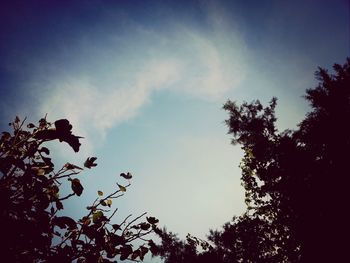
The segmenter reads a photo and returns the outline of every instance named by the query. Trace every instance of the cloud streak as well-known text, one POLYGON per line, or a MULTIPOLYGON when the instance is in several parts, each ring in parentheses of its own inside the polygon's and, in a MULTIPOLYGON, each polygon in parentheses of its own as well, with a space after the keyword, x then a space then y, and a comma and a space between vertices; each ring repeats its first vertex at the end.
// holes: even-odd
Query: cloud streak
MULTIPOLYGON (((144 70, 137 75, 131 86, 123 87, 100 87, 92 85, 89 78, 81 79, 73 78, 51 84, 51 90, 53 90, 49 98, 40 107, 39 111, 49 113, 50 119, 63 118, 67 118, 74 124, 76 133, 88 137, 98 136, 104 138, 108 129, 135 116, 143 105, 145 105, 149 99, 153 90, 164 88, 170 85, 175 81, 179 79, 177 65, 175 61, 153 61, 146 65, 144 70)), ((87 140, 88 151, 92 150, 91 140, 87 140)))
MULTIPOLYGON (((47 82, 39 85, 49 87, 48 98, 38 106, 38 114, 49 113, 50 119, 61 118, 68 118, 74 125, 78 133, 89 138, 104 138, 109 129, 136 116, 145 104, 150 103, 154 91, 168 89, 186 96, 211 101, 223 100, 225 95, 244 80, 244 54, 239 52, 245 48, 238 34, 227 37, 222 30, 223 19, 217 12, 210 15, 210 20, 213 25, 212 33, 203 32, 195 28, 176 23, 170 31, 161 33, 152 29, 133 23, 129 34, 125 35, 123 41, 120 36, 111 34, 107 38, 108 47, 97 42, 90 45, 88 41, 84 41, 80 48, 74 47, 75 51, 82 50, 82 54, 89 54, 88 50, 93 50, 88 60, 94 64, 90 67, 97 70, 87 70, 84 63, 78 63, 73 71, 59 75, 53 78, 47 77, 47 82), (118 45, 130 41, 129 45, 118 45)), ((86 142, 88 151, 92 150, 96 140, 91 139, 86 142)))

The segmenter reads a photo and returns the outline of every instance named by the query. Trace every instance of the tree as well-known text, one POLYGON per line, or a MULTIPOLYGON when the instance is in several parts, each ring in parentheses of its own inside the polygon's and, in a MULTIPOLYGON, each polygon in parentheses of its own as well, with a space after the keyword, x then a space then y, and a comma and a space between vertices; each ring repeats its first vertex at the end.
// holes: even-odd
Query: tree
POLYGON ((58 120, 53 123, 48 122, 45 118, 41 119, 37 126, 32 123, 28 124, 26 129, 23 122, 17 117, 10 125, 13 129, 13 133, 3 132, 0 141, 0 201, 1 213, 0 217, 1 245, 1 257, 11 262, 112 262, 116 259, 125 260, 125 259, 142 260, 149 250, 154 254, 155 248, 153 241, 145 238, 156 228, 158 221, 155 217, 147 217, 145 221, 139 222, 145 214, 131 219, 131 215, 117 223, 111 221, 117 210, 111 210, 113 200, 121 197, 130 185, 131 173, 123 173, 119 175, 129 182, 127 185, 118 184, 115 191, 108 195, 104 195, 103 191, 98 191, 96 200, 87 209, 86 215, 80 219, 76 220, 64 214, 64 202, 75 196, 80 196, 84 189, 78 177, 79 172, 96 166, 96 157, 88 157, 82 168, 69 162, 56 172, 50 156, 50 150, 44 146, 46 142, 56 140, 67 143, 76 153, 80 147, 79 136, 72 135, 72 126, 67 119, 58 120), (65 196, 61 196, 61 186, 63 182, 70 183, 72 192, 65 196), (139 246, 134 249, 133 244, 139 246))
MULTIPOLYGON (((347 190, 349 183, 350 139, 350 60, 349 58, 344 65, 334 64, 334 74, 329 74, 326 69, 319 68, 315 76, 320 81, 316 88, 307 90, 305 97, 312 109, 295 131, 289 130, 278 132, 275 125, 275 116, 276 98, 273 98, 268 106, 264 108, 258 100, 238 106, 235 102, 229 101, 223 107, 229 114, 229 118, 226 122, 233 137, 232 143, 241 145, 245 153, 240 166, 242 170, 242 183, 245 189, 247 209, 245 214, 225 224, 221 231, 211 231, 208 238, 211 245, 208 250, 192 252, 190 260, 180 262, 342 262, 349 258, 347 250, 348 217, 346 211, 348 204, 347 190)), ((167 263, 177 262, 172 252, 174 246, 183 247, 180 241, 174 239, 170 234, 163 230, 160 234, 163 236, 159 254, 165 258, 167 263)))

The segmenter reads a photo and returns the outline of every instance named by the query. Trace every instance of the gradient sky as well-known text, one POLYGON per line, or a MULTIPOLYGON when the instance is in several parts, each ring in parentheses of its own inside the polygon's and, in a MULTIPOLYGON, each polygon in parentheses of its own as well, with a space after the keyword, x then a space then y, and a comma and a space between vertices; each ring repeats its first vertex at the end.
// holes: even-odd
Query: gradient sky
POLYGON ((349 8, 347 0, 259 1, 131 1, 62 1, 2 1, 0 5, 0 126, 4 127, 16 115, 35 121, 47 113, 49 121, 67 117, 73 125, 74 133, 85 137, 80 153, 76 154, 64 145, 52 146, 56 151, 56 164, 62 164, 68 161, 79 164, 89 156, 98 156, 98 167, 79 176, 85 187, 84 194, 68 204, 68 210, 78 216, 80 210, 95 198, 97 189, 109 193, 116 188, 116 182, 125 183, 118 176, 120 172, 129 171, 135 176, 126 195, 115 204, 120 208, 116 221, 131 212, 136 216, 145 211, 160 219, 160 224, 183 237, 189 232, 203 238, 210 228, 215 229, 245 209, 238 165, 242 156, 239 146, 232 146, 224 122, 228 115, 221 109, 227 98, 239 102, 259 99, 265 104, 274 96, 278 97, 277 117, 279 129, 292 128, 304 117, 308 107, 302 96, 305 89, 315 86, 314 73, 318 66, 330 68, 333 63, 343 63, 349 54, 349 8))

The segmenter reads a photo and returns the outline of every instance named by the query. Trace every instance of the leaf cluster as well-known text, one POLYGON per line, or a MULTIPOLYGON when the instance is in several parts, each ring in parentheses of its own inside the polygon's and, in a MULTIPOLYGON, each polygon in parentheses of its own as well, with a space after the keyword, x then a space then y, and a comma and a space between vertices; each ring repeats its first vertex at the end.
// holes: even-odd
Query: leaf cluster
POLYGON ((0 196, 1 218, 0 230, 2 234, 2 257, 14 262, 114 262, 118 259, 122 260, 131 259, 135 261, 143 260, 148 251, 155 252, 155 247, 153 241, 147 238, 154 230, 158 221, 155 217, 147 217, 145 222, 140 221, 146 213, 133 219, 131 214, 119 223, 111 221, 118 209, 111 209, 113 200, 121 197, 130 185, 131 173, 120 174, 130 182, 124 186, 120 184, 112 194, 104 195, 103 191, 98 191, 96 200, 87 209, 86 215, 77 220, 64 214, 64 202, 74 196, 79 196, 83 194, 84 188, 78 176, 85 168, 90 169, 96 166, 97 157, 89 157, 84 163, 84 168, 68 162, 56 171, 50 155, 50 150, 44 146, 46 142, 56 140, 67 143, 75 152, 79 151, 81 137, 72 134, 72 126, 67 119, 58 120, 53 123, 48 122, 45 117, 39 121, 37 125, 30 123, 25 127, 25 122, 16 117, 10 124, 14 132, 3 132, 0 141, 0 196), (65 196, 61 196, 61 186, 64 181, 70 182, 72 192, 65 196), (140 245, 134 249, 135 241, 140 245))

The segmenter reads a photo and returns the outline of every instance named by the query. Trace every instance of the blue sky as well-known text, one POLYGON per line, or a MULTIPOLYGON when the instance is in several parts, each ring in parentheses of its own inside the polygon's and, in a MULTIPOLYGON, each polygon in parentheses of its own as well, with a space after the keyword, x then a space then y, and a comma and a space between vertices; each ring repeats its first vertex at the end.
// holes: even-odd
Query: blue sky
POLYGON ((120 209, 119 219, 130 212, 136 215, 146 211, 160 219, 160 224, 184 237, 188 232, 204 238, 210 228, 217 228, 233 216, 241 214, 245 209, 238 165, 242 156, 239 146, 232 146, 224 122, 228 115, 220 108, 227 99, 239 101, 259 99, 266 104, 273 96, 278 97, 277 117, 279 129, 292 128, 302 119, 308 108, 302 97, 304 90, 315 86, 314 73, 318 66, 329 68, 334 62, 343 63, 349 54, 349 9, 347 0, 307 1, 8 1, 2 2, 0 10, 0 95, 2 99, 0 108, 1 128, 16 115, 25 116, 34 121, 48 113, 48 119, 69 118, 77 134, 85 137, 80 153, 76 154, 66 147, 55 146, 57 163, 74 162, 78 164, 88 156, 98 156, 98 168, 80 176, 86 187, 83 197, 69 204, 69 211, 76 211, 94 199, 98 189, 113 191, 120 172, 129 171, 135 175, 127 194, 117 205, 120 209))

